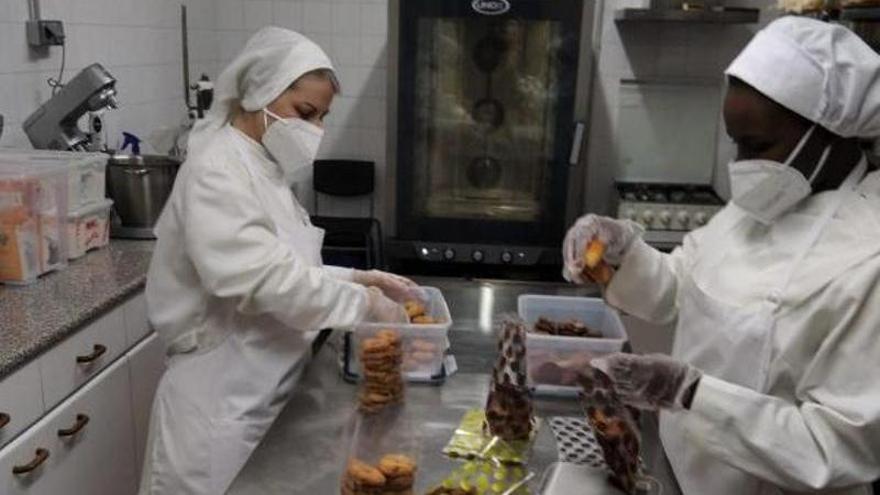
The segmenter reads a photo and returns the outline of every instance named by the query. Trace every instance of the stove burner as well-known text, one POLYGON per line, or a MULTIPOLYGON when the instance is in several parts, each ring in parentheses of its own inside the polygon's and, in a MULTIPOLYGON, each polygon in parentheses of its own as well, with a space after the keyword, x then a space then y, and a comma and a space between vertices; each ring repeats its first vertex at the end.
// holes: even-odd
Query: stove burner
POLYGON ((617 183, 618 193, 623 200, 633 202, 656 203, 691 204, 720 205, 724 203, 712 187, 707 185, 685 184, 632 183, 624 183, 617 183))

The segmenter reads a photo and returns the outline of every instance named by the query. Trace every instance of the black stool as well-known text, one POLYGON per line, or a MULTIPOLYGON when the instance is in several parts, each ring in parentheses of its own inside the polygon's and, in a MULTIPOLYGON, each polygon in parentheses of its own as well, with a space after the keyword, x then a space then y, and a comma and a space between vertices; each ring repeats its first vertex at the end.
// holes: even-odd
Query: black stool
POLYGON ((374 215, 375 163, 370 161, 348 160, 316 160, 314 164, 313 186, 314 192, 314 215, 311 219, 314 225, 325 230, 325 235, 323 251, 324 258, 332 260, 340 255, 346 256, 362 254, 364 263, 360 266, 350 260, 334 263, 338 265, 367 269, 384 267, 383 244, 381 225, 374 215), (351 198, 355 197, 370 196, 369 217, 350 217, 320 216, 318 202, 320 195, 351 198))

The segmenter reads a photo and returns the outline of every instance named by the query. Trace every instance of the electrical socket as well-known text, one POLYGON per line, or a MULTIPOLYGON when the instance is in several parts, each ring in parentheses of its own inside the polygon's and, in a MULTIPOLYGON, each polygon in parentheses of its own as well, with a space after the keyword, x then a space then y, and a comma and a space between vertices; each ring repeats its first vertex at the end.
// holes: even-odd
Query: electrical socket
POLYGON ((65 37, 63 23, 59 20, 32 20, 27 22, 26 27, 27 41, 30 46, 35 48, 53 46, 59 46, 64 44, 65 37))

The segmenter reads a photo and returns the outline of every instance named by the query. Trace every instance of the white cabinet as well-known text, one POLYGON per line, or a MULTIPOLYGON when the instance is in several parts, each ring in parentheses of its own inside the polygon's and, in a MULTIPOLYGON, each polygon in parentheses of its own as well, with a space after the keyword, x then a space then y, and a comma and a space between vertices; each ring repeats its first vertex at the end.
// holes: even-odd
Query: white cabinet
POLYGON ((135 444, 135 460, 138 467, 138 478, 143 462, 143 455, 146 445, 147 434, 152 410, 152 404, 158 383, 164 371, 164 347, 157 334, 153 333, 126 355, 129 365, 131 384, 131 395, 135 444))
POLYGON ((129 347, 133 346, 139 342, 151 332, 151 328, 148 321, 147 312, 146 298, 143 292, 142 292, 127 301, 123 306, 127 339, 127 343, 129 347))
POLYGON ((62 401, 67 396, 94 376, 124 353, 126 349, 126 332, 123 306, 119 306, 54 347, 39 359, 43 386, 43 397, 46 409, 50 409, 62 401))
POLYGON ((32 362, 0 381, 0 447, 12 440, 17 435, 40 418, 44 411, 41 380, 38 362, 32 362))
POLYGON ((0 452, 0 493, 7 495, 128 495, 136 493, 136 482, 128 362, 123 358, 110 366, 0 452), (39 463, 40 458, 36 449, 45 449, 49 455, 40 466, 28 474, 13 474, 13 467, 39 463))

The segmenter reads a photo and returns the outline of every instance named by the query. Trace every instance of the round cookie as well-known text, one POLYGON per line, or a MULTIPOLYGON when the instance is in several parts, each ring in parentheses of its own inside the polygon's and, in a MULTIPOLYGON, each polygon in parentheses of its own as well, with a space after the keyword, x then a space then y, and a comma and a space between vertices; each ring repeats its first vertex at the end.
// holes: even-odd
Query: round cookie
POLYGON ((356 459, 352 459, 349 463, 346 474, 357 486, 372 487, 381 487, 385 485, 386 481, 385 475, 379 470, 370 465, 356 459))
POLYGON ((378 467, 379 471, 383 473, 386 477, 391 477, 412 476, 416 469, 416 463, 408 456, 400 454, 389 454, 382 457, 379 462, 378 467))

